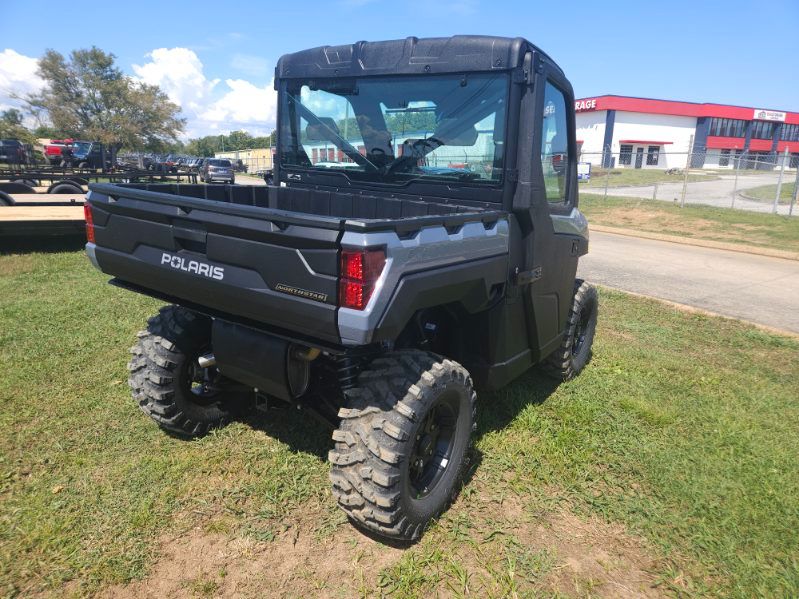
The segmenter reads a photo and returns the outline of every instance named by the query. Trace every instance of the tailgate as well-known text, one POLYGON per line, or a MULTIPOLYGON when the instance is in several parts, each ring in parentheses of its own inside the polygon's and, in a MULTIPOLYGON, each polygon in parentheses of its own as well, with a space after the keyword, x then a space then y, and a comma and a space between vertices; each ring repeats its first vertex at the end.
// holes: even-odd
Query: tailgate
POLYGON ((295 214, 262 208, 97 184, 87 196, 95 227, 95 258, 102 271, 123 281, 194 304, 308 336, 338 343, 340 339, 336 322, 339 220, 327 217, 302 218, 295 214))

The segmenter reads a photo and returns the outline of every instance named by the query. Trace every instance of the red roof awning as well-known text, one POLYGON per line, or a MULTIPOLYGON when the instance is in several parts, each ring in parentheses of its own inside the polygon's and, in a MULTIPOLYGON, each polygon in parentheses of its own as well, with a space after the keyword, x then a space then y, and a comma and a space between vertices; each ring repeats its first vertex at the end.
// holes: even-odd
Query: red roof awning
POLYGON ((619 143, 630 144, 655 145, 669 145, 674 143, 670 141, 663 141, 641 140, 619 140, 619 143))

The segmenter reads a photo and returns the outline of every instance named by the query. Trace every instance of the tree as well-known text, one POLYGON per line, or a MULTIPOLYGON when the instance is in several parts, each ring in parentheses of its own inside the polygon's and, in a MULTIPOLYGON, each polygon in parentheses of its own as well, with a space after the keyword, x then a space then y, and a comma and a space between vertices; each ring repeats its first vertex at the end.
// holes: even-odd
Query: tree
POLYGON ((0 138, 8 138, 17 139, 25 143, 35 144, 35 136, 23 125, 23 115, 19 110, 11 108, 0 113, 0 138))
POLYGON ((225 150, 238 150, 249 149, 253 147, 253 137, 248 132, 241 130, 231 132, 226 136, 222 136, 225 138, 224 141, 225 150))
POLYGON ((201 138, 191 139, 186 146, 186 150, 189 154, 202 157, 207 157, 214 156, 215 152, 221 151, 220 136, 206 136, 201 138))
POLYGON ((45 112, 54 129, 62 136, 88 139, 102 142, 116 151, 123 146, 130 149, 158 149, 177 140, 177 134, 183 130, 186 120, 180 117, 180 108, 169 100, 165 93, 157 86, 137 82, 124 75, 114 64, 115 55, 94 47, 72 51, 68 60, 55 50, 48 50, 39 61, 38 74, 47 82, 43 92, 26 97, 31 109, 45 112))
POLYGON ((186 144, 185 149, 188 154, 199 156, 212 156, 217 152, 242 150, 258 148, 266 148, 274 146, 275 138, 275 133, 273 132, 268 136, 253 137, 250 133, 241 130, 231 132, 227 135, 213 135, 192 139, 186 144))

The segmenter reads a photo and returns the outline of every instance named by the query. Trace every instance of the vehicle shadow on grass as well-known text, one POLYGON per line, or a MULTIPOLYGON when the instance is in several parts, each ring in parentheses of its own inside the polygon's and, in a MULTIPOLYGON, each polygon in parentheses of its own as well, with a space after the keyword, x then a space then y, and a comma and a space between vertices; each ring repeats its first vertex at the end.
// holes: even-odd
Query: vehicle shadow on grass
POLYGON ((307 409, 299 410, 292 406, 278 404, 278 407, 272 407, 267 411, 256 410, 253 406, 238 417, 241 422, 285 444, 293 451, 304 453, 315 456, 322 461, 327 461, 328 452, 332 447, 331 428, 323 423, 307 409))
POLYGON ((80 234, 48 238, 20 238, 0 239, 0 255, 9 254, 42 253, 56 253, 77 251, 83 249, 86 243, 85 234, 80 234))
MULTIPOLYGON (((293 450, 314 455, 323 461, 327 460, 328 451, 332 448, 331 427, 323 422, 308 409, 300 409, 279 403, 265 412, 253 408, 245 411, 239 418, 241 422, 286 444, 293 450)), ((489 392, 478 392, 477 413, 477 430, 474 435, 475 442, 488 433, 504 429, 526 406, 542 404, 558 387, 559 382, 544 375, 533 368, 501 390, 489 392)), ((470 451, 470 465, 466 476, 470 479, 481 461, 480 451, 473 447, 470 451)))
MULTIPOLYGON (((474 442, 491 432, 503 430, 528 406, 541 404, 549 398, 559 386, 559 382, 544 375, 536 369, 532 369, 499 391, 478 393, 477 430, 474 435, 474 442)), ((293 407, 280 407, 264 412, 253 409, 243 414, 240 421, 288 445, 291 450, 315 456, 321 461, 326 462, 328 451, 333 447, 330 425, 322 423, 307 410, 299 410, 293 407)), ((468 453, 461 489, 468 486, 481 466, 483 455, 477 447, 472 446, 468 453)), ((397 540, 380 536, 352 521, 356 528, 365 536, 377 542, 394 548, 403 549, 409 548, 418 542, 397 540)))
POLYGON ((546 401, 557 389, 561 383, 554 379, 544 374, 538 369, 533 367, 503 388, 496 391, 478 393, 477 412, 477 429, 474 440, 478 440, 488 433, 504 429, 508 424, 514 420, 521 411, 530 405, 539 405, 546 401))

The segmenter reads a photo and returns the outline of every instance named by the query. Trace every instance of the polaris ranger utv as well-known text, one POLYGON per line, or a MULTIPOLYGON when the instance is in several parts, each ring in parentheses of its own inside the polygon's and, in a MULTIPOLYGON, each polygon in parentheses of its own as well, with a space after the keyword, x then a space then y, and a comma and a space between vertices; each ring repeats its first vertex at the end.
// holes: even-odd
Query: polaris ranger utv
POLYGON ((524 39, 459 36, 320 47, 281 57, 276 69, 278 143, 273 186, 155 184, 91 185, 86 208, 89 258, 115 285, 169 302, 139 335, 129 367, 133 397, 143 411, 167 431, 192 437, 228 422, 243 395, 259 403, 287 402, 325 417, 335 428, 329 459, 334 497, 352 520, 382 537, 415 540, 457 493, 475 423, 475 389, 498 389, 536 364, 563 381, 577 375, 589 360, 597 315, 597 296, 592 286, 575 279, 578 260, 588 249, 587 223, 578 208, 573 87, 550 57, 524 39))

